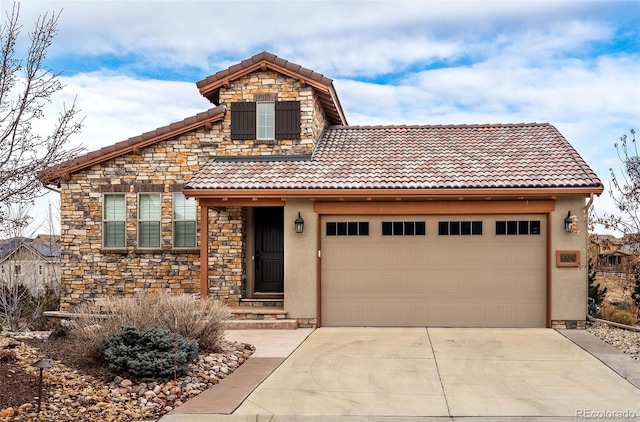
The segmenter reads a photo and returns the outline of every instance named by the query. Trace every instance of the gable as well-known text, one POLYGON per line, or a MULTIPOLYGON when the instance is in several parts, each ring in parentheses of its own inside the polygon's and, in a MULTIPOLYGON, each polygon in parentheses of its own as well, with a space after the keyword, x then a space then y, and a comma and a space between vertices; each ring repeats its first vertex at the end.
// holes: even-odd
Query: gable
POLYGON ((295 80, 303 87, 310 86, 317 96, 330 125, 348 125, 347 121, 334 88, 332 80, 319 73, 290 62, 267 52, 262 52, 240 63, 218 72, 196 83, 201 94, 214 104, 218 105, 222 102, 220 89, 230 88, 232 82, 242 77, 255 72, 271 70, 295 80))

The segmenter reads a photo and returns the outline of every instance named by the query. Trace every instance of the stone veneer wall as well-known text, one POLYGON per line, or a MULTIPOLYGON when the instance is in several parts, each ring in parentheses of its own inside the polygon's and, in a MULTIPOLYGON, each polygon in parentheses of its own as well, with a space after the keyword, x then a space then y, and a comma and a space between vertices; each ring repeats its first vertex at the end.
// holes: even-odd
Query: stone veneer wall
MULTIPOLYGON (((194 293, 199 291, 199 223, 197 248, 190 250, 176 250, 172 248, 172 194, 176 191, 213 156, 310 154, 327 121, 311 87, 301 87, 299 81, 268 71, 258 71, 231 83, 230 88, 221 88, 220 97, 229 106, 223 121, 214 124, 211 130, 199 129, 142 149, 139 154, 131 153, 72 174, 61 183, 61 207, 62 281, 61 310, 65 311, 80 303, 113 294, 132 295, 139 292, 164 290, 174 292, 194 293), (230 102, 244 100, 252 100, 255 93, 276 93, 278 100, 297 100, 301 102, 301 139, 258 144, 254 141, 232 141, 230 134, 231 121, 230 102), (137 192, 161 191, 162 199, 162 231, 161 248, 151 251, 137 249, 137 192), (124 192, 127 200, 127 234, 126 249, 108 252, 102 248, 102 197, 105 192, 124 192)), ((210 218, 209 230, 210 254, 209 291, 212 296, 234 305, 244 296, 245 282, 245 240, 246 211, 237 207, 224 210, 209 210, 210 218)))
POLYGON ((231 125, 232 113, 228 112, 222 124, 224 139, 216 146, 215 154, 219 156, 240 155, 300 155, 311 154, 315 147, 315 143, 327 123, 326 118, 310 86, 302 87, 299 81, 279 74, 273 71, 257 71, 231 82, 228 88, 220 88, 220 102, 226 104, 229 111, 232 102, 249 101, 255 101, 255 94, 276 94, 278 101, 300 101, 301 139, 293 140, 263 141, 249 140, 231 140, 231 125))

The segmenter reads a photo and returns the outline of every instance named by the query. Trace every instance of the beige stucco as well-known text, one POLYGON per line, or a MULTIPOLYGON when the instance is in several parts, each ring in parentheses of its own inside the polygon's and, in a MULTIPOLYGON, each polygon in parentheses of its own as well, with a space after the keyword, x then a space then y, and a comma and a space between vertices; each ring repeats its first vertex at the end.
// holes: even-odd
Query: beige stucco
POLYGON ((318 216, 313 210, 313 203, 308 200, 291 199, 286 202, 284 209, 284 228, 285 256, 284 288, 285 308, 290 318, 300 319, 317 318, 317 301, 316 297, 317 283, 317 240, 316 236, 318 224, 318 216), (295 233, 294 223, 299 211, 304 221, 304 233, 295 233))
POLYGON ((560 197, 556 200, 555 210, 550 214, 551 238, 549 257, 551 268, 551 321, 585 320, 586 316, 587 281, 587 246, 588 232, 586 202, 585 198, 580 196, 560 197), (556 254, 557 250, 575 250, 580 252, 580 267, 556 267, 556 254), (574 233, 565 233, 564 221, 569 211, 578 218, 578 230, 574 233))

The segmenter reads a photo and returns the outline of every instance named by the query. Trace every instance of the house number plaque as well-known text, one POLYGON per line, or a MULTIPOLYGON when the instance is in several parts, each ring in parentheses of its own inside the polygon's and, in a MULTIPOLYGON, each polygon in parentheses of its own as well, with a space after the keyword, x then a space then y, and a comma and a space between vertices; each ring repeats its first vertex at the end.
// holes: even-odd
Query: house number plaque
POLYGON ((579 251, 566 250, 557 250, 556 253, 556 267, 578 267, 580 264, 579 251))

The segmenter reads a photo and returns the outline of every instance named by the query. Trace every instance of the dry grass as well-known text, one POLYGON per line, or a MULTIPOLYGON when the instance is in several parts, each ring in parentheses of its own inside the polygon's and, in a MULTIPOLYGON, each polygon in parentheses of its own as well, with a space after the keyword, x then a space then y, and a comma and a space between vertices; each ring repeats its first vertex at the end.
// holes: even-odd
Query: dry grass
POLYGON ((101 306, 102 314, 97 314, 91 305, 81 305, 74 311, 77 315, 74 319, 69 338, 93 356, 100 356, 99 345, 104 337, 117 333, 125 326, 135 327, 140 330, 155 327, 166 328, 172 331, 177 328, 178 333, 184 337, 197 340, 200 350, 216 351, 224 336, 224 330, 230 315, 227 305, 212 299, 194 300, 192 296, 184 294, 152 293, 154 294, 143 294, 128 298, 118 297, 108 298, 101 306))

